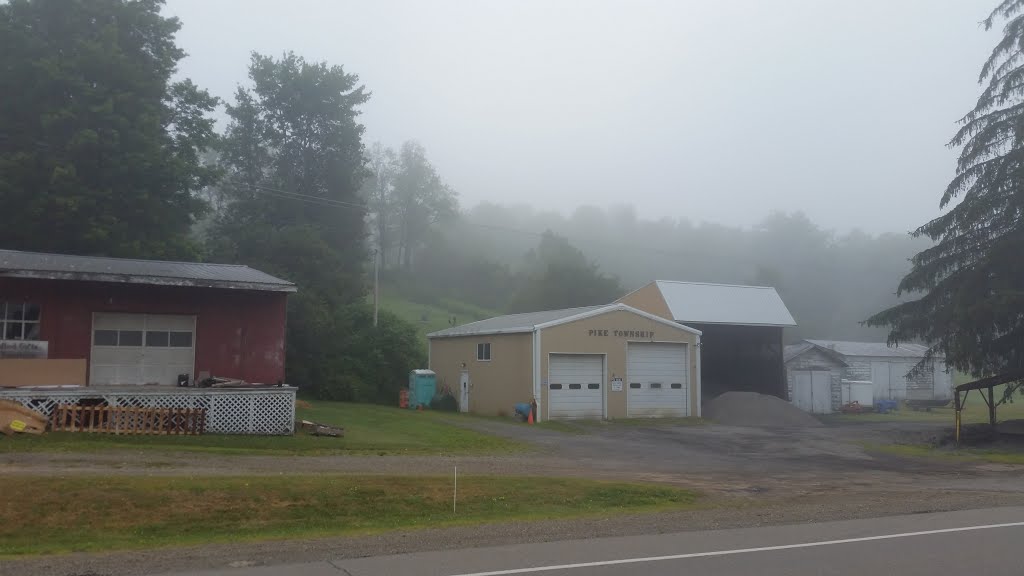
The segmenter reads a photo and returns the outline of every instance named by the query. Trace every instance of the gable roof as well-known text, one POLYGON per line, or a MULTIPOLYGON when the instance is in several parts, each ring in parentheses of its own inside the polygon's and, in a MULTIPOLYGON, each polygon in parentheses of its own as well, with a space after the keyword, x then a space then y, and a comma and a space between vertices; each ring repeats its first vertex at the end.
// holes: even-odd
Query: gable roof
POLYGON ((497 334, 526 333, 614 311, 626 311, 656 321, 669 327, 699 335, 700 331, 691 328, 621 303, 545 311, 516 314, 501 316, 453 327, 428 334, 427 338, 437 338, 497 334))
POLYGON ((0 250, 0 277, 90 281, 156 285, 207 287, 285 292, 296 292, 295 284, 243 265, 128 259, 28 252, 8 250, 0 250))
POLYGON ((805 340, 799 343, 785 346, 783 353, 783 361, 786 363, 810 351, 815 351, 843 367, 848 366, 848 364, 843 358, 843 356, 832 350, 827 348, 821 348, 805 340))
POLYGON ((659 280, 655 283, 676 322, 765 326, 796 326, 796 322, 775 289, 771 287, 751 286, 659 280))
POLYGON ((863 342, 820 340, 804 340, 819 349, 828 350, 843 356, 923 358, 929 347, 918 344, 904 343, 891 347, 883 342, 863 342))

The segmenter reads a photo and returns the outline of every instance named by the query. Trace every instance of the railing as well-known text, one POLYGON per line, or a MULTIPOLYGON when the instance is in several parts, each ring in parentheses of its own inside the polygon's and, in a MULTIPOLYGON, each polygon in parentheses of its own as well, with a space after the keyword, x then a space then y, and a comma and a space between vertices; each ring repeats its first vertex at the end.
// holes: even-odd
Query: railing
POLYGON ((206 410, 201 408, 159 408, 112 406, 98 406, 58 405, 52 412, 50 424, 53 431, 105 433, 137 435, 197 435, 205 432, 206 410))

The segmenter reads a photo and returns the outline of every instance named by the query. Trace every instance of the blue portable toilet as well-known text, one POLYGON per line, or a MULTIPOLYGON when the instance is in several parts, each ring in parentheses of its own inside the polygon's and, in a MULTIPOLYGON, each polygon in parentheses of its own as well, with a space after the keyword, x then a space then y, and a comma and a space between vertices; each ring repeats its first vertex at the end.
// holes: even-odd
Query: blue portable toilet
POLYGON ((408 407, 411 409, 416 409, 420 407, 429 408, 431 401, 436 393, 436 374, 432 370, 420 369, 410 371, 409 380, 409 398, 408 407))

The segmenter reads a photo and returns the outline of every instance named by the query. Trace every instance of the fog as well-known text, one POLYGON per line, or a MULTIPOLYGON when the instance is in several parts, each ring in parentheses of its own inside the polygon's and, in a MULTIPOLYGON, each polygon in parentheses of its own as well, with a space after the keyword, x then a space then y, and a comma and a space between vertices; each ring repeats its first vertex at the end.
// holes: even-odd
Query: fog
POLYGON ((559 1, 488 2, 464 1, 398 2, 274 1, 221 2, 170 0, 165 11, 184 22, 177 41, 190 54, 178 71, 228 101, 244 79, 251 50, 276 56, 289 49, 311 60, 324 60, 357 74, 373 95, 363 109, 366 139, 396 146, 406 139, 419 139, 466 208, 483 201, 516 201, 569 214, 582 203, 605 207, 630 201, 642 217, 668 216, 751 227, 773 210, 802 211, 822 227, 844 231, 857 228, 873 233, 908 231, 938 213, 938 197, 954 170, 954 153, 945 147, 958 119, 974 104, 978 68, 997 38, 977 25, 992 6, 988 0, 923 0, 824 2, 818 0, 634 2, 559 1))

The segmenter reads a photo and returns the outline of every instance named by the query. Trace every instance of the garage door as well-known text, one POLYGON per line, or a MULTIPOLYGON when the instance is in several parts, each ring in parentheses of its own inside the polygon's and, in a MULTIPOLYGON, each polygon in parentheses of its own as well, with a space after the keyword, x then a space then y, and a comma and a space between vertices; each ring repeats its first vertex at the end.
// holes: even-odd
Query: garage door
POLYGON ((630 343, 628 347, 627 370, 627 415, 633 417, 689 416, 688 354, 686 344, 650 343, 630 343))
POLYGON ((581 418, 602 418, 604 414, 603 387, 603 355, 571 355, 559 354, 550 356, 548 386, 549 418, 554 419, 581 418))
POLYGON ((188 374, 193 377, 195 341, 195 316, 128 314, 104 314, 94 314, 91 355, 90 360, 90 385, 153 384, 175 385, 178 374, 188 374))

